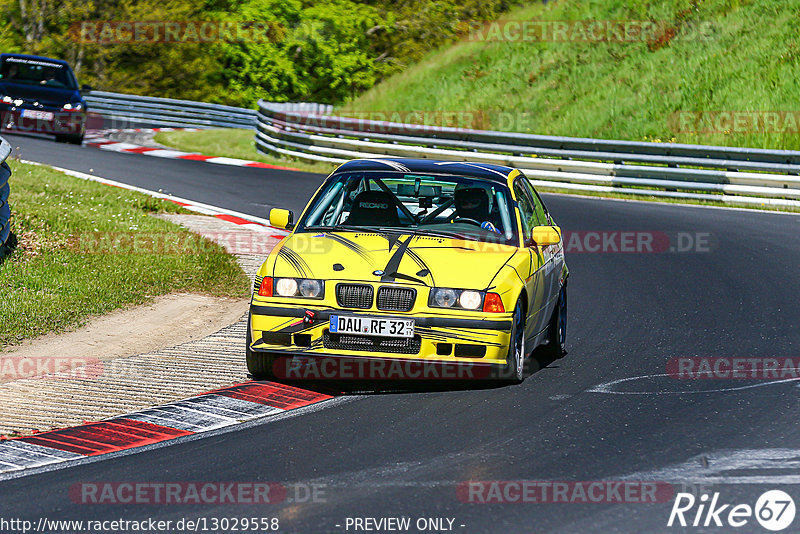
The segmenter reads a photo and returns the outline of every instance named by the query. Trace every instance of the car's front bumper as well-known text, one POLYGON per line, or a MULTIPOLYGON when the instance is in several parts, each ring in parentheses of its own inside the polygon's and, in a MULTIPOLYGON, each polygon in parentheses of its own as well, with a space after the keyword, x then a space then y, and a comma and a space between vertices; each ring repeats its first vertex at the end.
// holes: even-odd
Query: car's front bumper
POLYGON ((279 356, 302 356, 432 362, 446 364, 465 364, 471 366, 494 366, 506 364, 512 319, 511 314, 483 314, 439 315, 432 313, 404 314, 371 310, 357 311, 318 306, 303 307, 253 302, 250 309, 250 321, 251 337, 248 341, 251 350, 279 356), (415 337, 405 342, 392 338, 380 338, 330 333, 329 323, 330 315, 343 315, 374 318, 378 317, 411 318, 415 324, 415 337))

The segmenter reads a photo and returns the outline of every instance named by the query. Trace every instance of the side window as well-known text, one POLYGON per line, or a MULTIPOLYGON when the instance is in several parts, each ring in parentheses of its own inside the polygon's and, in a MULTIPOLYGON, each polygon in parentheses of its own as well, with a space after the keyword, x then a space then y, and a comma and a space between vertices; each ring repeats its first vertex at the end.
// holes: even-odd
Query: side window
POLYGON ((530 183, 526 178, 522 177, 520 180, 533 202, 533 209, 535 213, 536 221, 536 225, 549 225, 549 222, 546 209, 541 199, 538 194, 530 183))
POLYGON ((513 185, 514 192, 518 205, 522 222, 523 235, 525 242, 530 237, 530 233, 533 227, 537 225, 536 214, 531 199, 522 182, 522 180, 516 180, 513 185))

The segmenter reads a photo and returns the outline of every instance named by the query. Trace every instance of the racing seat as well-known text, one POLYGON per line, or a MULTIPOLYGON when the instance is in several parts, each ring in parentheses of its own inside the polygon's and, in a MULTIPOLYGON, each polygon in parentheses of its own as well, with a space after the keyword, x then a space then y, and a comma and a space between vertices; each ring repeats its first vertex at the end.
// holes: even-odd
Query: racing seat
POLYGON ((394 196, 384 191, 376 191, 363 191, 356 196, 353 202, 350 214, 347 219, 341 225, 368 226, 400 226, 400 222, 394 196))

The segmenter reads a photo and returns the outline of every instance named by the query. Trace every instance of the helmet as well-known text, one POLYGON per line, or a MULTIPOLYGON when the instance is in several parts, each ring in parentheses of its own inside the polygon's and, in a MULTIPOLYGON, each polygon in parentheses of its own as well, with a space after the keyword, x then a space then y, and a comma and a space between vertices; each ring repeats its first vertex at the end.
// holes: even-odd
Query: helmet
POLYGON ((478 183, 459 183, 454 190, 454 204, 457 217, 463 217, 473 219, 479 222, 485 221, 489 219, 491 211, 491 203, 492 195, 490 186, 478 183))

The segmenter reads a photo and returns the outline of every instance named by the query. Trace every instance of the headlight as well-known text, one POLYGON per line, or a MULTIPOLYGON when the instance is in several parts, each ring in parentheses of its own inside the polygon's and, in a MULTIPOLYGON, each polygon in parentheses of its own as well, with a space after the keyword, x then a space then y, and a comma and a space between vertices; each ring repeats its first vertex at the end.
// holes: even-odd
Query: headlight
POLYGON ((480 292, 476 291, 467 290, 462 292, 459 298, 459 303, 463 308, 472 310, 477 309, 482 305, 483 298, 480 292))
POLYGON ((68 111, 72 110, 76 111, 80 111, 82 108, 82 104, 80 103, 71 104, 73 103, 67 103, 62 106, 62 109, 68 111))
POLYGON ((299 284, 299 290, 300 294, 304 297, 313 298, 320 298, 322 294, 323 288, 321 281, 312 279, 303 279, 299 284))
POLYGON ((300 283, 300 294, 305 297, 312 299, 318 298, 322 296, 322 283, 318 280, 302 280, 300 283))
POLYGON ((276 296, 289 297, 299 297, 319 299, 323 298, 324 294, 324 284, 323 280, 309 279, 281 278, 276 278, 274 282, 275 292, 276 296))
POLYGON ((451 289, 433 289, 431 293, 431 300, 434 306, 446 308, 452 307, 456 304, 458 297, 455 290, 451 289))
POLYGON ((430 294, 428 306, 432 307, 449 308, 480 311, 494 313, 503 313, 504 309, 500 295, 495 293, 473 290, 442 288, 432 288, 430 294))
POLYGON ((281 278, 276 281, 275 287, 278 295, 288 297, 297 295, 298 291, 298 285, 296 279, 286 278, 281 278))
POLYGON ((469 290, 445 288, 433 288, 430 293, 429 306, 445 308, 459 308, 471 310, 476 310, 480 308, 483 302, 483 292, 473 290, 469 290))
POLYGON ((12 103, 13 101, 12 97, 8 96, 9 95, 5 95, 3 96, 2 97, 2 102, 5 103, 12 103))

